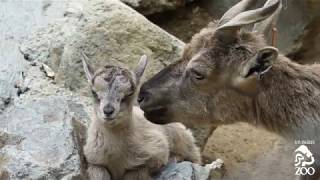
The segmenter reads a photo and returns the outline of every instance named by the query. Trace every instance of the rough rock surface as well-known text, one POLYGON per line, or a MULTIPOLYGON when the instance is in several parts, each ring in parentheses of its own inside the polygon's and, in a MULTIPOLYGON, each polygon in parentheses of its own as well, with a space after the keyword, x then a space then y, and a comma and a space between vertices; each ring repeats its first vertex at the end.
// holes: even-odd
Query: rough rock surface
POLYGON ((72 124, 73 120, 68 108, 68 102, 61 97, 53 96, 48 96, 41 99, 33 99, 29 101, 25 101, 6 113, 5 117, 1 116, 0 119, 1 128, 5 130, 2 135, 1 140, 8 138, 3 143, 1 150, 2 167, 10 174, 12 179, 39 179, 43 178, 48 179, 62 179, 68 177, 80 177, 81 167, 80 154, 81 146, 78 144, 72 124))
POLYGON ((73 90, 76 90, 86 85, 81 67, 81 51, 83 51, 88 55, 90 62, 95 68, 107 64, 112 64, 126 66, 132 68, 137 62, 142 54, 146 54, 150 59, 146 74, 147 78, 167 65, 176 60, 180 57, 182 48, 184 44, 182 42, 151 23, 145 18, 127 6, 120 2, 115 0, 107 1, 95 1, 91 3, 84 3, 79 5, 81 10, 73 10, 66 13, 68 17, 61 22, 54 24, 39 31, 29 39, 25 41, 21 47, 22 52, 30 61, 39 60, 49 65, 56 73, 56 81, 73 90))
POLYGON ((151 15, 149 14, 159 13, 165 11, 177 9, 177 8, 182 7, 187 3, 189 2, 193 2, 195 0, 120 0, 123 2, 127 4, 135 9, 145 15, 151 15))
MULTIPOLYGON (((222 174, 214 177, 215 178, 211 178, 212 177, 212 169, 217 169, 218 170, 223 169, 219 166, 220 167, 213 167, 209 164, 205 166, 204 167, 190 162, 185 161, 177 164, 173 163, 169 164, 165 168, 157 178, 154 179, 159 180, 205 180, 210 178, 211 180, 217 180, 222 177, 222 174)), ((215 163, 217 162, 213 162, 213 164, 215 163)))
POLYGON ((23 82, 23 72, 26 64, 21 53, 19 51, 19 43, 34 30, 42 26, 44 26, 51 20, 57 18, 62 17, 64 11, 71 2, 66 2, 58 1, 53 2, 42 0, 37 1, 0 1, 0 19, 1 23, 0 28, 0 64, 1 62, 0 71, 0 113, 6 108, 13 104, 13 99, 17 92, 16 84, 23 82))
POLYGON ((14 100, 14 105, 7 108, 0 116, 0 137, 1 141, 0 146, 0 171, 8 174, 11 179, 80 179, 84 178, 83 169, 85 164, 83 163, 82 146, 84 142, 86 132, 85 127, 89 120, 90 108, 90 98, 75 94, 55 85, 40 69, 40 65, 26 67, 25 73, 26 77, 25 82, 31 89, 14 100))

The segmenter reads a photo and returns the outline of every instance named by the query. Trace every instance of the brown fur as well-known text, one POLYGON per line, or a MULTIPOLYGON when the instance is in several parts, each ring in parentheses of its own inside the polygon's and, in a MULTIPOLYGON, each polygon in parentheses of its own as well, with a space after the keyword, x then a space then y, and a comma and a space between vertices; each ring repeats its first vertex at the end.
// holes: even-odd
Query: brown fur
MULTIPOLYGON (((320 65, 316 64, 312 65, 301 65, 296 63, 281 55, 274 61, 271 70, 264 75, 260 81, 255 77, 250 78, 249 84, 235 84, 233 80, 239 75, 239 70, 241 66, 257 53, 260 49, 266 46, 262 36, 256 33, 240 31, 237 42, 230 44, 224 44, 217 38, 215 32, 217 26, 213 23, 194 36, 191 41, 185 48, 182 60, 171 65, 160 72, 161 76, 157 75, 142 85, 142 92, 147 92, 153 95, 157 93, 159 98, 165 98, 175 93, 175 89, 179 89, 179 93, 184 92, 192 94, 189 97, 201 98, 206 97, 212 99, 201 107, 210 111, 207 116, 201 116, 211 123, 216 124, 227 124, 239 121, 245 121, 254 124, 262 125, 271 131, 289 133, 306 124, 320 124, 320 65), (212 70, 208 80, 202 84, 197 84, 198 87, 194 87, 189 82, 178 80, 183 78, 187 64, 200 52, 202 58, 198 61, 205 61, 207 66, 212 70), (156 91, 157 87, 157 81, 165 82, 173 87, 167 87, 170 91, 166 92, 164 97, 156 91), (254 94, 248 94, 241 92, 241 89, 249 89, 246 87, 256 83, 254 94), (166 76, 162 72, 169 74, 175 71, 175 76, 167 76, 166 79, 160 77, 166 76), (248 50, 237 49, 237 47, 244 47, 248 50), (174 81, 180 83, 168 83, 168 81, 174 81), (240 85, 245 86, 238 89, 240 85)), ((175 96, 172 101, 182 101, 185 106, 191 107, 195 102, 189 102, 189 99, 175 96)), ((142 107, 146 112, 148 117, 158 123, 157 118, 150 114, 149 108, 150 104, 144 106, 144 102, 141 102, 142 107)), ((187 121, 192 121, 198 119, 191 115, 189 116, 193 118, 182 118, 177 120, 187 124, 195 124, 187 121)), ((177 118, 173 111, 165 115, 168 122, 177 121, 171 118, 177 118)), ((198 106, 195 106, 198 112, 202 110, 198 106)), ((160 104, 164 108, 169 104, 160 104)), ((159 82, 158 86, 165 85, 159 82)))
MULTIPOLYGON (((262 36, 256 32, 238 31, 234 34, 227 34, 233 37, 223 36, 225 32, 218 31, 219 27, 213 23, 193 37, 191 41, 186 47, 181 60, 165 68, 144 84, 141 89, 140 99, 144 99, 140 103, 148 119, 157 123, 182 122, 187 125, 194 125, 205 124, 218 125, 234 123, 240 121, 263 127, 271 131, 296 140, 315 140, 315 144, 311 149, 315 157, 319 158, 320 147, 319 143, 320 137, 319 131, 320 127, 320 65, 316 64, 310 65, 300 65, 280 54, 279 57, 276 50, 267 46, 262 36), (264 70, 264 66, 268 67, 265 72, 254 70, 255 63, 261 65, 260 70, 264 70), (260 56, 264 49, 270 56, 260 56), (262 64, 263 57, 267 59, 266 64, 262 64), (248 69, 255 71, 246 74, 248 69), (161 111, 161 116, 157 113, 157 111, 161 111)), ((315 164, 316 172, 320 171, 320 165, 315 164)), ((319 173, 313 177, 319 177, 319 173)))

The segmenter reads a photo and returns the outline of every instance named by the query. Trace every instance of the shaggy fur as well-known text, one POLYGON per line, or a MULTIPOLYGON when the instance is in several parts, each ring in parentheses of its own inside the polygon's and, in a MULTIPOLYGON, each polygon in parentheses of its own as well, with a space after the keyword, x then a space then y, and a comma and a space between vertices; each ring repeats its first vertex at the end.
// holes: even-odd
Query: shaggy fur
POLYGON ((281 55, 272 62, 272 68, 258 80, 255 75, 249 77, 250 83, 238 85, 234 80, 238 77, 242 67, 248 60, 258 53, 259 49, 264 48, 266 44, 262 36, 258 33, 242 31, 238 33, 236 42, 226 44, 219 39, 219 35, 215 33, 217 28, 216 23, 211 23, 199 33, 194 35, 190 43, 186 45, 183 55, 181 60, 172 64, 165 68, 145 83, 143 85, 141 89, 141 96, 148 95, 146 101, 140 103, 148 118, 157 123, 164 123, 176 121, 182 122, 186 124, 195 124, 191 122, 200 119, 208 123, 217 125, 224 124, 228 124, 240 121, 244 121, 256 125, 260 125, 270 130, 284 135, 289 134, 300 134, 302 128, 308 125, 318 127, 320 123, 320 65, 316 64, 310 65, 301 65, 296 63, 281 55), (204 63, 209 70, 208 78, 202 83, 196 84, 187 80, 188 76, 186 69, 191 60, 204 63), (152 106, 160 106, 167 111, 162 118, 156 117, 157 113, 152 110, 152 106), (194 99, 203 99, 203 105, 199 104, 194 99), (253 92, 246 93, 245 91, 254 86, 253 92), (196 107, 196 111, 184 111, 187 109, 194 109, 191 107, 196 107), (157 90, 161 87, 167 91, 163 91, 157 90), (173 102, 178 102, 179 106, 173 104, 173 102), (201 116, 196 114, 201 110, 201 116), (181 114, 184 118, 178 118, 181 114), (182 94, 187 94, 187 98, 182 94), (167 100, 168 96, 172 100, 167 100))
MULTIPOLYGON (((241 75, 245 67, 266 45, 263 37, 256 32, 237 31, 234 41, 224 42, 225 36, 221 37, 221 32, 217 33, 217 23, 213 23, 194 36, 184 51, 182 60, 170 65, 157 74, 144 84, 141 89, 141 96, 144 100, 140 104, 148 119, 157 123, 182 122, 187 125, 208 124, 218 125, 235 123, 240 121, 263 127, 271 131, 295 140, 316 140, 315 144, 311 150, 319 164, 319 157, 320 147, 319 143, 320 137, 319 131, 320 127, 320 65, 316 64, 310 65, 301 65, 293 62, 281 54, 268 63, 272 65, 270 69, 260 77, 257 75, 258 71, 245 77, 241 75), (206 76, 200 81, 195 80, 194 68, 206 76), (161 118, 157 111, 162 110, 161 118), (157 110, 151 108, 158 106, 157 110)), ((319 178, 320 165, 315 164, 317 174, 311 178, 319 178)))

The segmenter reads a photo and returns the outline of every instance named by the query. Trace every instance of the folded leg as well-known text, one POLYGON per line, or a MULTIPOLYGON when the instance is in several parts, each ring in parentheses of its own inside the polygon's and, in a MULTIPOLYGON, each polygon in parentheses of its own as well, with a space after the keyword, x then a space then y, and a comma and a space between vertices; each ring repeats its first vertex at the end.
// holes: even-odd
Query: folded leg
POLYGON ((141 168, 135 170, 131 170, 126 172, 124 178, 124 180, 153 180, 153 179, 150 174, 149 170, 146 168, 141 167, 141 168))
POLYGON ((98 166, 89 164, 87 171, 89 180, 111 180, 111 178, 110 174, 107 169, 101 166, 98 166))

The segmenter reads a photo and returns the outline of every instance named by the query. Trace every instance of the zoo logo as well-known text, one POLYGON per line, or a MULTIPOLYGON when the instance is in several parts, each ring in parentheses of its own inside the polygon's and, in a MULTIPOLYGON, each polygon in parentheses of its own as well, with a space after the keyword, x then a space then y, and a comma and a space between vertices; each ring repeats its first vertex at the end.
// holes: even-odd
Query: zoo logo
POLYGON ((295 151, 296 155, 295 156, 295 168, 296 170, 295 175, 311 175, 315 174, 315 169, 312 167, 311 166, 315 161, 313 155, 306 145, 300 145, 295 151))

